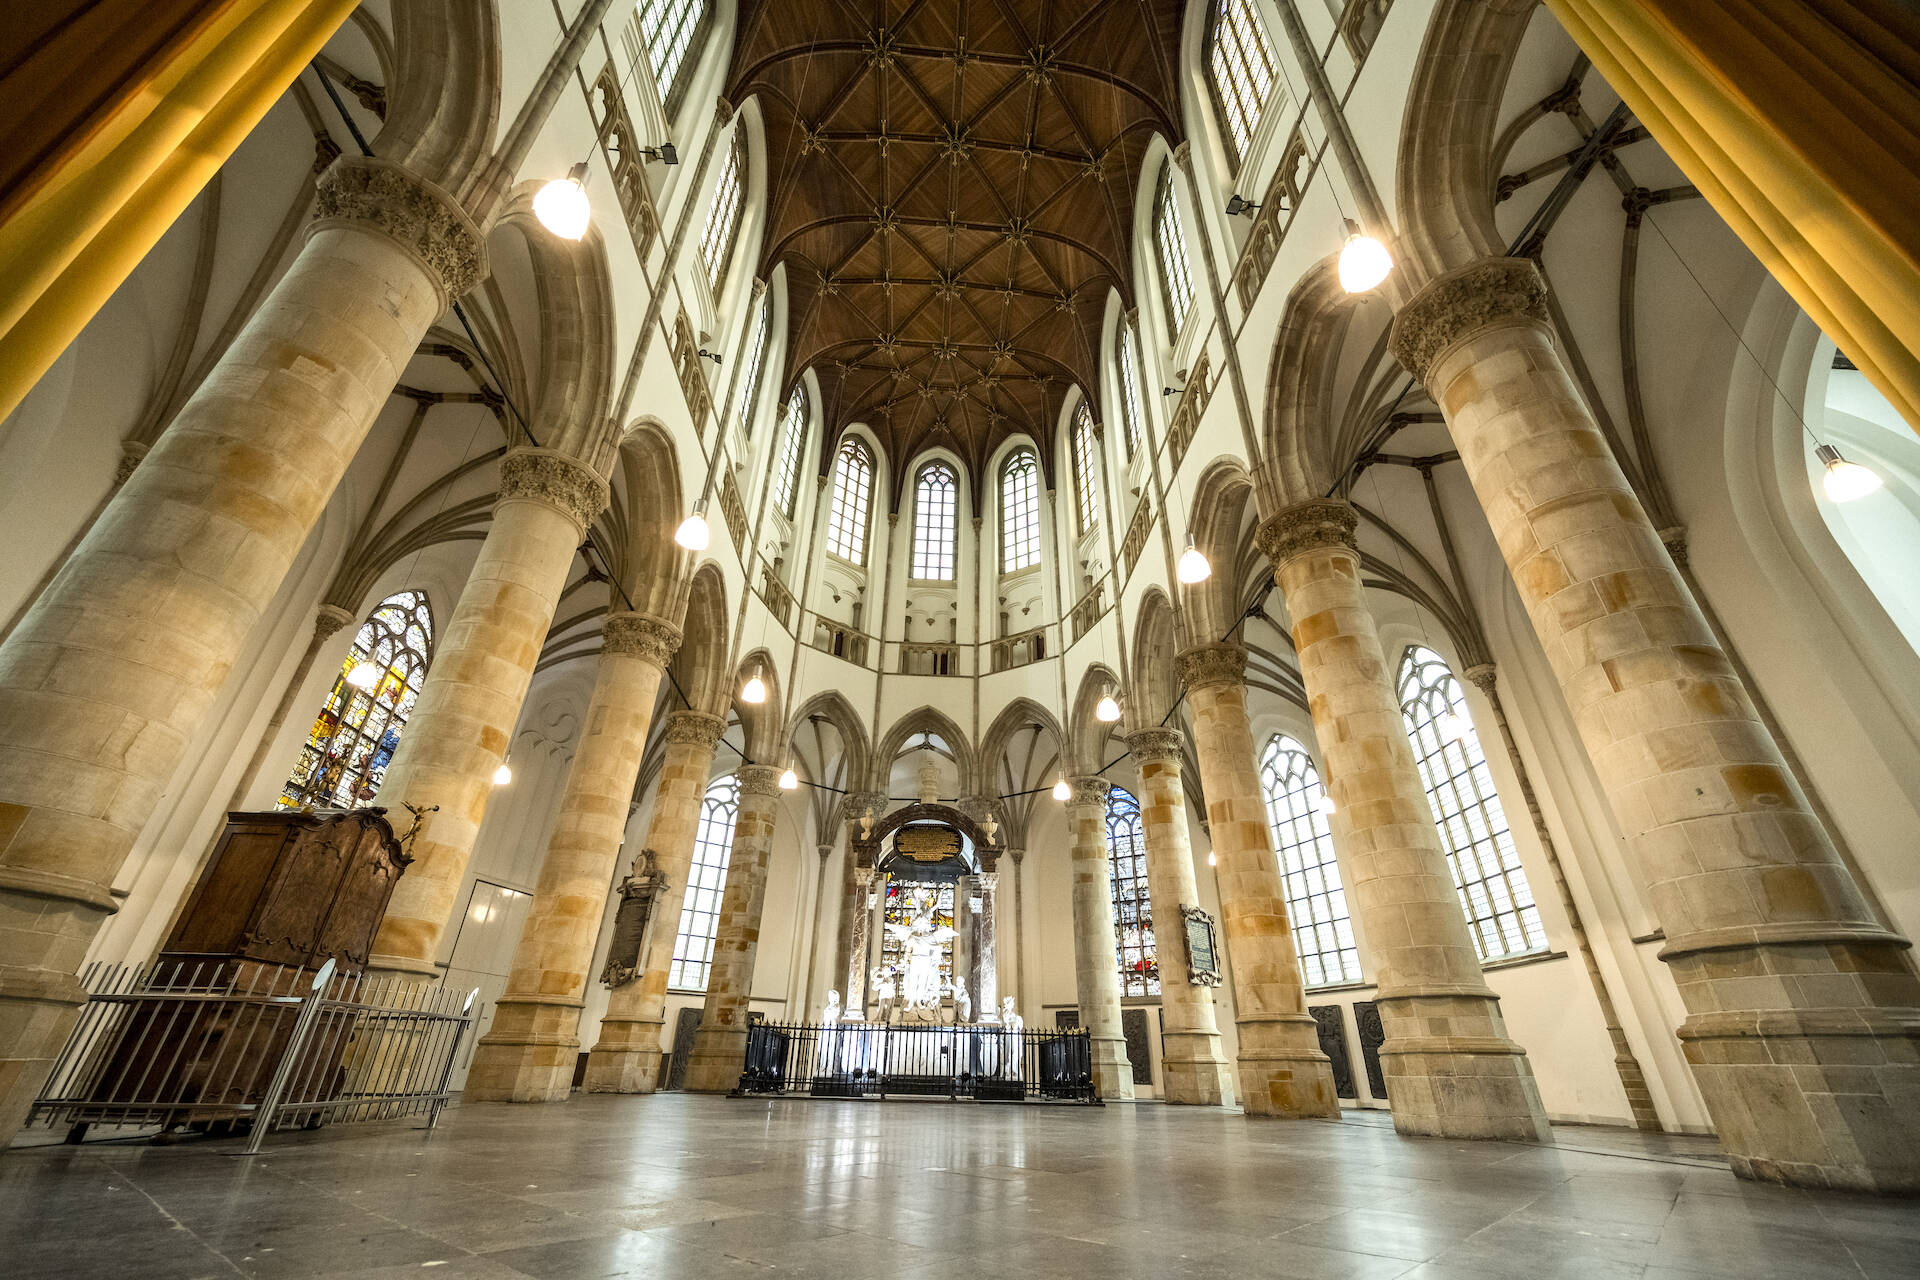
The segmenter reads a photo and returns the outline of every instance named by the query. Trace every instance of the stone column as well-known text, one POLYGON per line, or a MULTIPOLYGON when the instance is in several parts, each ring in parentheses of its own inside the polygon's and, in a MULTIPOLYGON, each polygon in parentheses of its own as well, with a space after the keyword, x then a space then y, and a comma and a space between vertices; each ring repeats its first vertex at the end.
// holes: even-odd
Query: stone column
POLYGON ((1233 1100, 1230 1070, 1224 1058, 1211 988, 1190 982, 1182 906, 1198 907, 1199 901, 1194 872, 1181 767, 1181 733, 1175 729, 1151 728, 1136 731, 1127 737, 1128 748, 1141 768, 1142 792, 1139 798, 1146 846, 1148 881, 1161 987, 1164 1052, 1162 1099, 1169 1103, 1224 1105, 1233 1100))
POLYGON ((1110 783, 1099 777, 1085 776, 1071 779, 1072 793, 1066 813, 1071 841, 1073 918, 1077 1000, 1080 1020, 1089 1033, 1096 1091, 1103 1100, 1133 1100, 1133 1077, 1121 1027, 1121 1003, 1110 858, 1106 837, 1106 820, 1110 783))
POLYGON ((582 737, 577 747, 507 983, 490 1030, 478 1045, 463 1095, 471 1101, 561 1102, 568 1096, 579 1050, 579 1020, 594 950, 664 669, 681 641, 680 630, 664 620, 638 613, 609 614, 604 627, 604 646, 582 737))
POLYGON ((1370 944, 1385 1040, 1380 1052, 1395 1126, 1402 1133, 1460 1137, 1548 1140, 1547 1123, 1524 1050, 1508 1037, 1495 995, 1485 982, 1412 752, 1394 684, 1363 591, 1353 509, 1342 501, 1322 500, 1287 509, 1260 526, 1258 544, 1272 561, 1285 600, 1317 739, 1326 759, 1327 785, 1337 807, 1336 849, 1346 891, 1370 944))
POLYGON ((687 709, 667 717, 664 758, 643 848, 651 852, 661 881, 648 924, 639 973, 632 980, 612 990, 598 1041, 589 1054, 586 1091, 641 1094, 654 1092, 658 1081, 667 988, 705 795, 717 746, 727 724, 722 718, 687 709))
POLYGON ((305 244, 271 293, 0 648, 0 1133, 18 1124, 72 1026, 83 994, 73 975, 102 919, 116 908, 109 887, 257 622, 430 324, 484 273, 483 237, 448 194, 386 161, 342 158, 322 176, 305 244))
POLYGON ((989 1014, 997 1019, 1000 1002, 997 966, 997 872, 981 872, 973 876, 982 906, 972 915, 970 945, 970 991, 974 999, 977 1018, 989 1014))
POLYGON ((1887 1191, 1920 1189, 1920 991, 1904 939, 1879 923, 1820 823, 1797 794, 1780 753, 1628 484, 1555 349, 1542 278, 1530 261, 1493 258, 1437 278, 1401 310, 1391 335, 1395 355, 1427 385, 1442 411, 1613 809, 1667 942, 1662 950, 1689 1013, 1679 1033, 1730 1162, 1742 1176, 1810 1185, 1887 1191))
POLYGON ((1340 1110, 1330 1063, 1319 1047, 1317 1022, 1308 1014, 1283 883, 1258 776, 1245 685, 1246 650, 1235 644, 1218 643, 1191 648, 1177 656, 1176 667, 1187 694, 1216 870, 1223 929, 1234 982, 1239 1098, 1248 1115, 1337 1118, 1340 1110))
POLYGON ((589 523, 607 503, 607 484, 597 473, 568 455, 547 449, 516 448, 501 463, 501 485, 488 535, 434 655, 424 687, 379 794, 380 802, 398 812, 403 803, 439 807, 426 818, 412 847, 414 860, 397 886, 374 943, 370 969, 428 978, 434 975, 436 954, 491 794, 493 775, 503 760, 573 558, 589 523))
POLYGON ((744 1063, 748 1010, 779 798, 778 767, 748 764, 739 771, 740 798, 703 1014, 690 1056, 685 1088, 691 1092, 729 1092, 737 1085, 744 1063))
POLYGON ((847 849, 843 887, 842 913, 838 930, 835 971, 843 985, 844 1008, 849 1018, 864 1019, 867 991, 868 898, 872 890, 872 868, 860 866, 860 852, 864 844, 860 835, 863 817, 877 817, 887 801, 883 793, 851 793, 842 799, 842 814, 847 826, 847 849))

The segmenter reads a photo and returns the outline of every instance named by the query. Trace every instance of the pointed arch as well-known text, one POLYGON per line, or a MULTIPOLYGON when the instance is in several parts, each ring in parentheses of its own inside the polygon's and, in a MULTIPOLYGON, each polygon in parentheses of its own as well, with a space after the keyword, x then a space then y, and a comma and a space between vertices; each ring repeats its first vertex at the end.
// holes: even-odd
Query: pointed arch
POLYGON ((1089 665, 1082 675, 1073 703, 1068 723, 1071 769, 1076 776, 1095 774, 1114 755, 1120 754, 1125 749, 1113 747, 1112 738, 1123 729, 1121 724, 1109 724, 1098 720, 1095 710, 1100 697, 1109 694, 1129 702, 1117 671, 1105 664, 1096 662, 1089 665))
POLYGON ((619 444, 620 494, 600 523, 613 526, 616 562, 611 567, 637 610, 672 621, 684 610, 693 554, 679 547, 672 536, 685 509, 677 452, 671 435, 657 419, 648 418, 631 425, 619 444))
POLYGON ((1190 635, 1196 643, 1210 643, 1223 638, 1239 617, 1245 595, 1240 556, 1246 513, 1253 494, 1252 478, 1238 458, 1222 458, 1208 465, 1199 478, 1187 524, 1196 545, 1207 557, 1213 572, 1204 582, 1180 587, 1190 635))
POLYGON ((785 715, 778 666, 771 651, 763 647, 754 650, 742 659, 726 692, 732 703, 732 708, 742 727, 745 753, 759 764, 773 764, 783 758, 785 715), (766 687, 766 700, 756 704, 747 702, 738 697, 738 690, 756 673, 766 687))
POLYGON ((683 640, 669 668, 692 709, 718 716, 725 716, 733 691, 728 685, 725 661, 730 635, 724 574, 717 563, 710 560, 702 564, 691 577, 682 628, 683 640))
POLYGON ((1265 448, 1270 473, 1267 514, 1326 495, 1336 479, 1331 443, 1335 429, 1331 387, 1337 374, 1337 357, 1357 303, 1338 283, 1337 254, 1319 260, 1300 277, 1288 296, 1269 374, 1265 448))
POLYGON ((501 45, 496 4, 463 3, 458 0, 395 0, 391 7, 396 67, 390 80, 387 113, 374 147, 377 155, 459 195, 469 194, 460 187, 477 179, 493 143, 500 111, 501 45))
POLYGON ((1134 642, 1131 666, 1133 677, 1126 708, 1126 724, 1134 730, 1160 726, 1169 715, 1177 700, 1179 692, 1174 672, 1174 659, 1181 646, 1172 605, 1164 591, 1156 585, 1144 596, 1134 623, 1134 642))
POLYGON ((973 750, 966 734, 949 715, 930 705, 924 705, 903 715, 889 728, 872 757, 867 789, 885 792, 894 761, 905 751, 909 740, 922 733, 929 733, 942 739, 953 753, 961 795, 971 795, 977 793, 979 775, 973 750))
POLYGON ((840 735, 846 765, 844 772, 847 789, 851 790, 868 777, 871 766, 872 748, 863 722, 843 693, 836 689, 814 694, 794 712, 790 721, 788 736, 789 744, 796 738, 804 724, 816 717, 830 723, 840 735))

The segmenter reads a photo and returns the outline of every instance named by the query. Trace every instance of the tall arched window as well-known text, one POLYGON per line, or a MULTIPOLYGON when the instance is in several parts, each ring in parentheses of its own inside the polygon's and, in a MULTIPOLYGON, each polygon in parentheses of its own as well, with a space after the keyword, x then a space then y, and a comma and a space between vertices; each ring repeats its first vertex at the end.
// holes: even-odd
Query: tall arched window
POLYGON ((420 692, 431 656, 433 622, 425 593, 410 590, 393 594, 374 609, 358 632, 279 799, 278 808, 297 809, 309 804, 324 808, 357 808, 372 802, 420 692))
POLYGON ((1173 184, 1173 165, 1170 161, 1162 166, 1155 202, 1153 229, 1164 299, 1167 307, 1170 336, 1178 336, 1192 307, 1193 286, 1188 267, 1183 222, 1173 184))
POLYGON ((717 293, 723 280, 740 220, 744 174, 744 128, 737 123, 727 159, 716 185, 700 244, 700 255, 711 285, 717 293))
POLYGON ((1238 169, 1274 86, 1275 56, 1263 24, 1250 0, 1217 0, 1209 40, 1209 66, 1217 110, 1233 165, 1238 169))
POLYGON ((738 779, 730 776, 712 782, 705 793, 673 952, 669 987, 704 991, 707 984, 738 810, 738 779))
POLYGON ((1039 563, 1040 553, 1037 461, 1031 450, 1022 449, 1011 456, 1003 467, 1001 476, 1003 572, 1015 572, 1039 563))
POLYGON ((829 516, 827 543, 828 551, 857 565, 863 564, 872 482, 873 461, 866 447, 857 438, 849 437, 838 450, 834 472, 834 497, 829 516))
POLYGON ((1146 870, 1146 848, 1139 805, 1132 793, 1114 785, 1108 795, 1106 827, 1116 934, 1116 957, 1124 996, 1144 996, 1160 994, 1160 979, 1146 870))
POLYGON ((1131 326, 1123 321, 1116 329, 1116 360, 1119 371, 1121 409, 1127 458, 1131 460, 1139 446, 1141 436, 1140 417, 1144 411, 1141 396, 1138 364, 1131 326))
POLYGON ((1094 426, 1087 401, 1083 398, 1075 413, 1071 442, 1072 461, 1075 483, 1077 533, 1083 536, 1095 527, 1099 520, 1097 485, 1095 470, 1097 463, 1094 426))
POLYGON ((1543 950, 1548 940, 1467 707, 1463 689, 1441 656, 1423 646, 1409 646, 1400 665, 1398 685, 1406 726, 1479 956, 1485 961, 1543 950))
POLYGON ((648 62, 661 101, 671 113, 683 87, 681 73, 688 63, 687 55, 704 29, 709 8, 708 0, 638 0, 636 25, 645 43, 648 62))
POLYGON ((1260 773, 1269 823, 1284 881, 1288 913, 1305 986, 1316 987, 1361 981, 1362 977, 1347 904, 1326 817, 1323 784, 1312 759, 1299 741, 1278 735, 1270 741, 1262 757, 1260 773))
POLYGON ((798 486, 797 482, 807 427, 808 405, 804 386, 796 385, 789 398, 785 412, 780 450, 776 460, 774 499, 775 506, 789 521, 794 517, 798 486))
POLYGON ((757 402, 757 383, 767 342, 771 299, 763 297, 757 312, 737 397, 736 412, 744 432, 751 436, 752 412, 757 402))
POLYGON ((932 581, 952 581, 955 575, 956 507, 957 480, 953 468, 942 462, 933 462, 923 468, 916 483, 914 536, 911 578, 932 581))

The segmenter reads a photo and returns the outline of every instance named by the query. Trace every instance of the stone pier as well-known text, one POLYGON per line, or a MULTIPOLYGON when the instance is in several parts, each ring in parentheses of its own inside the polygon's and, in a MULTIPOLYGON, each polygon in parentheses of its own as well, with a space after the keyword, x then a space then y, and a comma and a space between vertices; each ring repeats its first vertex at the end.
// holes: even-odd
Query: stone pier
POLYGON ((1106 820, 1110 784, 1100 777, 1084 776, 1071 779, 1072 794, 1066 813, 1072 845, 1072 892, 1076 993, 1081 1024, 1089 1033, 1095 1089, 1103 1100, 1133 1100, 1133 1076, 1122 1030, 1111 864, 1106 836, 1106 820))
POLYGON ((692 1092, 729 1092, 737 1085, 744 1063, 748 1010, 779 799, 778 767, 748 764, 739 771, 740 798, 702 1020, 690 1056, 685 1088, 692 1092))

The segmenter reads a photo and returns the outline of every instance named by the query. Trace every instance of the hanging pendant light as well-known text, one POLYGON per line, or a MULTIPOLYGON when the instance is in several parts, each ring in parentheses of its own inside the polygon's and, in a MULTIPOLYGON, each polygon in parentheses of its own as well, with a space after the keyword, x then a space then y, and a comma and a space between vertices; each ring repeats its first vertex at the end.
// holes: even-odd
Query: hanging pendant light
POLYGON ((1323 815, 1332 816, 1335 812, 1336 806, 1330 794, 1323 791, 1315 803, 1316 810, 1323 815))
POLYGON ((1194 585, 1207 580, 1211 576, 1212 570, 1208 558, 1199 549, 1193 536, 1190 531, 1188 545, 1177 563, 1177 577, 1180 582, 1187 585, 1194 585))
POLYGON ((492 781, 495 786, 504 786, 512 783, 513 775, 508 759, 503 757, 502 763, 496 768, 492 777, 492 781))
POLYGON ((1056 801, 1064 803, 1071 799, 1072 791, 1067 779, 1062 774, 1051 789, 1052 798, 1056 801))
POLYGON ((551 233, 566 240, 579 241, 590 225, 591 207, 585 188, 588 166, 586 160, 573 165, 566 177, 548 182, 535 195, 532 206, 535 216, 551 233))
POLYGON ((796 770, 790 766, 781 773, 778 784, 781 789, 790 791, 798 789, 799 781, 796 770))
POLYGON ((1456 743, 1464 741, 1471 730, 1471 725, 1467 718, 1449 710, 1439 717, 1438 726, 1442 739, 1447 742, 1456 743))
POLYGON ((1119 721, 1121 717, 1121 709, 1115 698, 1109 693, 1101 697, 1096 705, 1094 713, 1096 720, 1110 724, 1119 721))
POLYGON ((1883 484, 1882 478, 1872 469, 1845 459, 1836 447, 1828 444, 1819 444, 1815 450, 1816 456, 1825 466, 1822 486, 1827 498, 1836 503, 1845 503, 1853 501, 1879 490, 1883 484))
POLYGON ((371 691, 379 681, 379 669, 370 661, 363 660, 354 666, 344 678, 349 686, 364 691, 371 691))
POLYGON ((1394 262, 1387 248, 1377 239, 1364 233, 1356 222, 1346 219, 1347 238, 1338 259, 1338 276, 1343 289, 1350 294, 1367 292, 1381 284, 1393 270, 1394 262))
POLYGON ((754 673, 741 688, 739 696, 742 701, 752 704, 764 704, 769 693, 761 676, 757 665, 754 673))
POLYGON ((710 545, 710 529, 705 516, 706 500, 703 496, 697 503, 693 511, 678 527, 674 536, 676 544, 690 551, 705 551, 710 545))
POLYGON ((1215 852, 1210 849, 1207 860, 1209 867, 1217 867, 1217 856, 1215 852))

